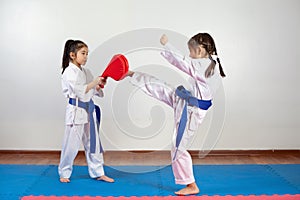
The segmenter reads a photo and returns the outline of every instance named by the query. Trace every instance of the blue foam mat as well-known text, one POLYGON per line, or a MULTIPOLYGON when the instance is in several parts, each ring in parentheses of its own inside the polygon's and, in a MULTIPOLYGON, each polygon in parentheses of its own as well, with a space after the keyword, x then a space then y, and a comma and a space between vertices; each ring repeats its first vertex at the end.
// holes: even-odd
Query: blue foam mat
MULTIPOLYGON (((106 183, 89 178, 87 166, 74 166, 71 183, 65 184, 60 183, 57 171, 57 166, 53 165, 0 165, 0 173, 1 177, 0 182, 0 199, 18 199, 23 196, 31 195, 80 196, 163 196, 174 195, 174 191, 184 187, 175 184, 172 172, 171 166, 139 166, 105 167, 106 174, 116 179, 116 183, 106 183), (143 173, 137 173, 143 171, 143 173)), ((300 194, 300 165, 194 165, 194 172, 196 180, 201 190, 200 195, 253 195, 294 194, 300 194)))

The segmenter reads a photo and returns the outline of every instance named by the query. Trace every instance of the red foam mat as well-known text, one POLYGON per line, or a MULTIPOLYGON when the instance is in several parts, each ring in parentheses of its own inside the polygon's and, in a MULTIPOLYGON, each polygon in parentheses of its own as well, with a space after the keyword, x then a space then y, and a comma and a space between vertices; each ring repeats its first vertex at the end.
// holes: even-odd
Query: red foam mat
POLYGON ((98 196, 94 197, 84 196, 74 196, 70 197, 64 196, 26 196, 21 199, 22 200, 186 200, 239 200, 300 200, 300 194, 295 194, 297 195, 269 195, 271 196, 265 195, 257 195, 241 196, 243 195, 233 196, 229 195, 225 196, 217 196, 219 195, 211 196, 184 196, 186 197, 180 196, 154 196, 132 197, 102 197, 98 196))

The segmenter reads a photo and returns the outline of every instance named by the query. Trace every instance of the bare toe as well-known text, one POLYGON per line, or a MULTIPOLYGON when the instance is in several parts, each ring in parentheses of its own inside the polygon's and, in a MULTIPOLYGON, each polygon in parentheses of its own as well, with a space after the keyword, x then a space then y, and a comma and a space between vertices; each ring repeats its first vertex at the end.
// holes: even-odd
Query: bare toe
POLYGON ((60 182, 63 183, 69 183, 70 181, 70 179, 68 178, 60 178, 60 182))

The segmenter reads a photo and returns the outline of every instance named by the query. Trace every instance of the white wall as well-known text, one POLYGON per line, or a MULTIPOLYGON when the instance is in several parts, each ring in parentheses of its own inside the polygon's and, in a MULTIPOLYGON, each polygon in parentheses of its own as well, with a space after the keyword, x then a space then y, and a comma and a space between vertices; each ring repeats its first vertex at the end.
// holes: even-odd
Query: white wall
MULTIPOLYGON (((150 37, 157 37, 157 46, 161 32, 167 31, 178 48, 187 52, 184 37, 188 38, 197 33, 207 31, 213 35, 227 76, 223 81, 224 89, 219 91, 220 100, 216 111, 212 110, 198 133, 191 149, 202 149, 206 147, 218 149, 300 149, 300 96, 299 92, 300 78, 299 62, 300 54, 300 1, 296 0, 250 0, 216 0, 212 1, 188 0, 179 3, 169 0, 165 1, 153 0, 149 1, 129 0, 124 1, 112 0, 101 1, 95 0, 88 1, 70 0, 63 1, 55 0, 0 0, 0 54, 1 62, 0 85, 1 96, 0 113, 0 149, 43 150, 60 150, 64 130, 64 112, 66 102, 61 92, 60 77, 60 67, 64 41, 69 38, 82 39, 88 44, 91 52, 89 66, 96 75, 100 74, 109 57, 104 51, 103 55, 96 55, 92 53, 103 49, 105 42, 134 30, 153 31, 158 33, 150 37), (208 134, 222 128, 223 122, 212 123, 216 115, 223 115, 222 106, 225 102, 225 110, 224 127, 220 133, 209 138, 208 134), (94 66, 97 59, 101 60, 98 66, 94 66)), ((122 110, 119 114, 129 113, 131 121, 127 127, 121 117, 116 120, 112 106, 125 101, 115 99, 127 94, 121 89, 125 85, 126 91, 130 87, 127 79, 119 84, 109 80, 106 90, 106 97, 99 102, 103 110, 102 135, 106 149, 167 149, 170 142, 172 131, 172 111, 162 104, 138 92, 127 100, 133 102, 117 108, 122 110), (155 124, 153 128, 142 128, 155 124), (140 129, 141 135, 137 135, 140 129), (150 132, 157 129, 155 133, 150 132)), ((154 63, 168 67, 163 69, 149 68, 150 72, 175 85, 185 78, 178 72, 172 72, 174 76, 170 77, 171 67, 159 56, 155 57, 157 52, 144 50, 127 54, 133 69, 154 63)), ((117 46, 106 50, 117 54, 117 46)), ((145 42, 150 39, 145 37, 145 42)), ((147 70, 146 66, 142 69, 147 70)))

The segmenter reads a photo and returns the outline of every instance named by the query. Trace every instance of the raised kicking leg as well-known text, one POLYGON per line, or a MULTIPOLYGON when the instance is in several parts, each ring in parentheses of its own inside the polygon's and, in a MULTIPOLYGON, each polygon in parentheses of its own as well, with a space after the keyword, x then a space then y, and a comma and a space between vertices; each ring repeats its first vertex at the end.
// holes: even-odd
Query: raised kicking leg
POLYGON ((162 81, 151 75, 139 72, 135 72, 129 71, 127 75, 127 76, 132 77, 131 81, 130 82, 148 95, 161 101, 172 107, 173 107, 175 100, 175 88, 162 81))

